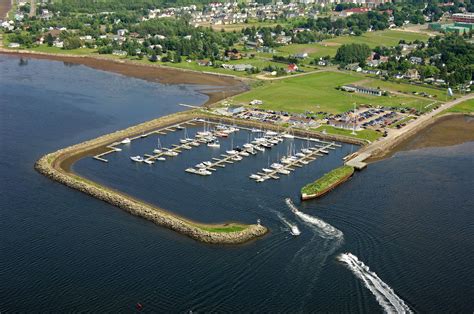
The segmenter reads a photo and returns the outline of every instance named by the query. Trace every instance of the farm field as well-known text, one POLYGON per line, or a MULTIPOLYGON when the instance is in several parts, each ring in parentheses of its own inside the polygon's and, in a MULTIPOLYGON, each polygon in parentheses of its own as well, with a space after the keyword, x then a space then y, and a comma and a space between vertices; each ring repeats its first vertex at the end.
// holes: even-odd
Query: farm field
POLYGON ((393 46, 397 44, 402 39, 408 42, 418 40, 426 41, 429 37, 428 35, 419 33, 408 32, 389 30, 383 30, 385 31, 367 32, 360 36, 342 36, 326 40, 319 43, 309 44, 294 44, 278 48, 279 54, 287 55, 290 54, 302 53, 306 52, 310 57, 315 58, 323 57, 328 55, 332 57, 336 54, 338 47, 344 44, 355 43, 364 43, 373 48, 380 45, 393 46))
POLYGON ((368 80, 364 77, 355 73, 329 72, 319 72, 313 74, 267 82, 263 85, 243 94, 236 96, 232 99, 235 104, 247 104, 254 99, 258 99, 263 101, 262 108, 280 111, 285 111, 302 113, 306 111, 337 113, 348 111, 353 107, 354 103, 386 106, 407 106, 417 108, 422 107, 434 101, 417 97, 401 95, 383 96, 372 96, 354 93, 350 93, 336 89, 336 87, 346 84, 355 83, 359 82, 363 83, 368 80))

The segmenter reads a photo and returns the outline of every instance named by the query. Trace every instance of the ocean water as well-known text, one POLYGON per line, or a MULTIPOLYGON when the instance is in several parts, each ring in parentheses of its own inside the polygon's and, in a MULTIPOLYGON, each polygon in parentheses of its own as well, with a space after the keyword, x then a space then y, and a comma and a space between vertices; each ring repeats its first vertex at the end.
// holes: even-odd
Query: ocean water
MULTIPOLYGON (((121 152, 110 155, 107 165, 86 157, 73 166, 76 172, 189 218, 206 222, 238 221, 252 223, 259 219, 272 230, 265 238, 240 246, 205 245, 153 224, 46 178, 34 171, 33 164, 42 154, 118 129, 183 109, 177 103, 200 104, 208 99, 194 87, 156 84, 60 62, 0 56, 0 172, 1 176, 0 213, 0 311, 134 311, 136 302, 143 304, 143 311, 183 312, 195 311, 244 312, 252 311, 279 312, 380 312, 384 311, 473 312, 474 274, 472 268, 474 257, 473 142, 451 147, 402 152, 389 159, 371 165, 322 199, 301 203, 297 194, 301 186, 342 163, 342 157, 358 148, 346 144, 287 177, 258 184, 247 177, 284 154, 291 142, 297 148, 307 144, 305 140, 286 141, 275 148, 219 170, 208 178, 185 173, 184 169, 220 153, 205 147, 195 148, 172 160, 151 166, 132 164, 128 156, 150 152, 154 147, 158 137, 152 136, 133 142, 121 152), (298 225, 302 236, 291 237, 287 223, 298 225), (300 211, 295 215, 284 201, 288 196, 300 211)), ((183 134, 178 132, 159 137, 164 147, 175 143, 183 134)), ((233 139, 234 145, 241 145, 252 135, 242 130, 233 139)), ((222 140, 222 151, 231 146, 231 139, 222 140)))

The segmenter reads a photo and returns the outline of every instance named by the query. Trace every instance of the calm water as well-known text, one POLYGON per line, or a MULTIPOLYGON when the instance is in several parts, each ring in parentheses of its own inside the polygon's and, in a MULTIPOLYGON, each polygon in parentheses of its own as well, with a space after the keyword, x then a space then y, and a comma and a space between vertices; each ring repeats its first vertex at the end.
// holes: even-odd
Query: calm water
MULTIPOLYGON (((186 174, 183 169, 218 154, 204 146, 186 152, 177 158, 152 166, 131 164, 129 155, 152 151, 157 137, 151 137, 134 142, 121 152, 109 156, 107 165, 87 158, 75 164, 74 171, 198 221, 218 222, 233 220, 252 223, 259 219, 272 230, 264 239, 241 246, 211 246, 198 243, 56 183, 36 173, 33 168, 34 161, 46 152, 181 109, 177 103, 199 104, 208 99, 189 86, 165 86, 63 63, 29 59, 27 64, 14 57, 0 56, 0 173, 2 178, 0 200, 0 311, 132 311, 138 301, 149 311, 254 311, 303 312, 314 311, 349 312, 381 312, 382 308, 372 293, 336 258, 340 253, 351 252, 367 265, 415 311, 430 312, 473 312, 474 274, 472 268, 474 260, 473 142, 449 148, 421 150, 401 153, 390 159, 374 164, 322 199, 300 204, 297 193, 302 185, 341 163, 341 158, 357 148, 347 145, 280 180, 256 184, 247 177, 286 152, 287 141, 275 149, 219 170, 209 178, 186 174), (329 237, 321 227, 295 216, 283 201, 289 196, 304 213, 323 220, 341 231, 344 237, 329 237), (298 226, 303 233, 297 239, 290 236, 283 219, 298 226)), ((181 134, 174 133, 160 137, 164 146, 174 144, 181 134)), ((234 143, 239 146, 250 136, 244 131, 235 134, 234 143)), ((230 146, 230 139, 222 142, 222 151, 230 146)), ((298 149, 307 142, 295 141, 298 149)))

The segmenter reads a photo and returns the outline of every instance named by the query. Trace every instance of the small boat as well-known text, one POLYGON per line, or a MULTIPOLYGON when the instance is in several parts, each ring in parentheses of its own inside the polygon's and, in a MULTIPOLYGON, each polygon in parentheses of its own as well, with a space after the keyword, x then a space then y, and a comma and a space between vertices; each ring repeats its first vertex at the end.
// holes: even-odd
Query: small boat
POLYGON ((263 130, 256 128, 252 128, 251 132, 254 133, 258 133, 263 132, 263 130))
POLYGON ((141 138, 143 138, 147 137, 147 134, 143 133, 141 134, 141 138))
POLYGON ((178 153, 173 151, 167 151, 162 154, 172 157, 178 156, 178 153))
POLYGON ((189 142, 188 141, 187 139, 181 139, 179 140, 181 144, 185 144, 189 142))
POLYGON ((191 173, 196 173, 197 170, 193 168, 188 168, 184 171, 191 173))
POLYGON ((217 141, 212 141, 207 144, 208 147, 215 148, 219 148, 220 146, 220 145, 219 141, 215 140, 217 141))
POLYGON ((187 145, 190 145, 196 147, 200 145, 199 142, 194 141, 192 142, 191 142, 187 145))
POLYGON ((159 149, 155 149, 154 148, 153 153, 158 154, 162 152, 163 151, 159 149))
POLYGON ((277 172, 281 174, 289 175, 290 173, 290 171, 285 169, 278 169, 278 170, 277 172))
POLYGON ((212 166, 212 162, 210 161, 204 161, 203 164, 207 166, 212 166))
POLYGON ((176 128, 180 130, 183 130, 185 128, 180 125, 177 125, 176 128))
POLYGON ((236 155, 232 157, 232 160, 236 161, 240 161, 244 158, 240 157, 242 156, 236 155))
POLYGON ((264 134, 267 136, 274 136, 278 135, 278 133, 273 131, 268 131, 264 134))
POLYGON ((249 143, 247 143, 242 146, 245 148, 253 148, 253 145, 249 143))
POLYGON ((293 135, 289 133, 286 133, 282 136, 285 138, 290 139, 294 139, 295 138, 294 135, 293 135))
POLYGON ((241 151, 240 154, 241 156, 245 156, 245 157, 249 156, 249 153, 245 151, 241 151))
POLYGON ((300 157, 305 157, 305 154, 304 154, 300 152, 301 153, 296 153, 295 156, 300 157))
POLYGON ((145 160, 142 162, 146 162, 145 163, 150 165, 154 164, 154 161, 150 160, 145 160))
POLYGON ((271 163, 271 168, 278 169, 283 167, 283 165, 278 163, 273 163, 272 165, 271 163))
POLYGON ((265 151, 265 148, 264 148, 260 146, 255 146, 254 148, 257 150, 262 152, 265 151))
POLYGON ((183 149, 190 150, 193 148, 191 146, 187 145, 183 145, 181 146, 183 149))
POLYGON ((234 150, 227 150, 226 153, 230 155, 234 155, 238 154, 238 151, 234 150))
POLYGON ((195 166, 195 167, 200 169, 208 167, 203 163, 200 163, 195 166))
POLYGON ((270 173, 274 171, 274 170, 266 168, 263 168, 262 171, 268 173, 270 173))
POLYGON ((208 176, 212 174, 210 171, 203 169, 197 169, 195 173, 199 175, 206 176, 208 176))
POLYGON ((156 160, 160 161, 164 161, 167 159, 164 157, 157 157, 156 160))
POLYGON ((142 162, 145 160, 140 156, 133 156, 129 158, 131 159, 131 160, 135 162, 142 162))
POLYGON ((259 179, 262 177, 256 174, 251 174, 250 177, 252 179, 259 179))
POLYGON ((297 226, 296 225, 292 225, 290 231, 290 233, 294 236, 299 236, 301 233, 297 226))
POLYGON ((112 148, 113 150, 117 152, 119 152, 123 150, 121 148, 113 147, 112 148))
POLYGON ((268 142, 274 144, 275 145, 279 143, 279 141, 275 139, 272 139, 268 140, 268 142))
POLYGON ((122 140, 121 143, 123 144, 127 144, 131 143, 131 142, 130 138, 126 138, 122 140))

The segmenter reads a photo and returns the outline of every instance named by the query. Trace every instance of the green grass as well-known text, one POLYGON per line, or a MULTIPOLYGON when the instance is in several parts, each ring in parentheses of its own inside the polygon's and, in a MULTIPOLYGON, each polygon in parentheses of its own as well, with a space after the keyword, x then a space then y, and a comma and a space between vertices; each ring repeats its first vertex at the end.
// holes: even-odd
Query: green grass
POLYGON ((398 44, 401 39, 403 39, 407 42, 417 40, 428 41, 429 36, 425 34, 390 30, 383 30, 385 31, 367 32, 360 36, 341 36, 326 40, 319 43, 309 44, 294 44, 278 48, 279 54, 286 55, 306 52, 310 57, 315 58, 323 57, 328 55, 334 57, 338 49, 342 44, 355 43, 364 43, 368 45, 372 48, 382 45, 387 46, 394 46, 398 44))
POLYGON ((312 183, 308 184, 301 189, 301 193, 308 194, 308 195, 315 194, 322 192, 338 183, 341 179, 349 175, 353 174, 354 168, 350 166, 341 166, 341 167, 334 169, 326 174, 322 177, 312 183))
POLYGON ((342 135, 347 136, 369 141, 372 142, 376 140, 382 136, 382 134, 381 133, 374 130, 369 129, 359 130, 361 131, 356 131, 356 135, 352 135, 352 130, 342 129, 327 125, 324 125, 312 130, 321 132, 325 130, 327 134, 342 135))
POLYGON ((38 45, 40 46, 29 48, 28 50, 39 52, 48 53, 64 54, 79 55, 88 55, 96 52, 96 50, 95 49, 83 48, 68 50, 63 49, 56 47, 50 47, 46 45, 38 45))
POLYGON ((474 113, 474 99, 470 99, 470 100, 465 101, 454 106, 442 112, 443 113, 474 113))
POLYGON ((237 232, 245 230, 246 228, 245 226, 235 225, 227 225, 229 226, 216 227, 212 227, 196 226, 201 229, 209 232, 226 233, 237 232))
POLYGON ((319 72, 302 76, 267 82, 260 87, 258 87, 246 93, 234 97, 233 101, 238 104, 247 104, 254 99, 261 99, 264 103, 261 108, 275 110, 302 113, 306 111, 311 111, 315 112, 322 111, 332 113, 339 113, 347 111, 352 108, 354 103, 387 106, 406 106, 418 108, 432 102, 427 100, 404 95, 380 96, 381 97, 354 93, 350 93, 336 89, 337 86, 352 83, 356 83, 364 79, 364 77, 354 73, 330 72, 319 72))

